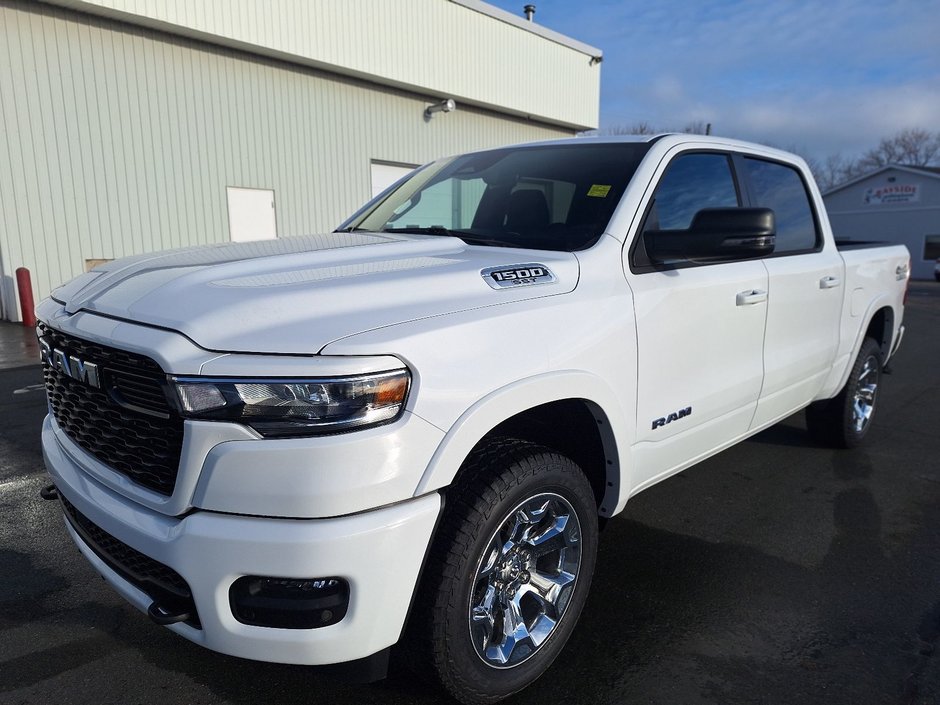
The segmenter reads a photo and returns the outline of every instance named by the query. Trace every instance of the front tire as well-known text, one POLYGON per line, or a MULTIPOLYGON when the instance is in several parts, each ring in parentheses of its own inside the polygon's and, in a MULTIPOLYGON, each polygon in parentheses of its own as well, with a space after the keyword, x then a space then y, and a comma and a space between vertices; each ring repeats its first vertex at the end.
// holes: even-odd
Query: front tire
POLYGON ((807 427, 812 437, 821 444, 842 448, 850 448, 858 446, 867 434, 875 413, 877 394, 884 364, 880 346, 873 338, 865 338, 845 385, 839 394, 832 399, 813 403, 806 410, 807 427))
POLYGON ((543 447, 515 439, 496 439, 475 450, 464 465, 460 480, 450 490, 416 609, 425 613, 412 616, 425 628, 422 640, 441 684, 457 699, 469 705, 496 702, 524 688, 538 678, 557 657, 572 631, 588 594, 596 558, 597 538, 597 507, 591 485, 576 464, 564 456, 543 447))

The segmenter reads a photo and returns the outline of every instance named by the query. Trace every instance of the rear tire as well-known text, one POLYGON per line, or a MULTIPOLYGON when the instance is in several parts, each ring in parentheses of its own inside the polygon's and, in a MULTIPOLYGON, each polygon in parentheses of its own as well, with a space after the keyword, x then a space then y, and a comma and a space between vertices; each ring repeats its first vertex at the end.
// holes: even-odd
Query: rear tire
POLYGON ((460 480, 450 490, 411 621, 416 627, 411 635, 413 649, 424 650, 418 663, 432 663, 440 683, 457 699, 469 705, 496 702, 526 687, 540 676, 556 658, 572 632, 589 591, 598 545, 597 507, 591 485, 576 464, 564 456, 535 444, 513 439, 495 439, 475 450, 465 463, 460 480))
POLYGON ((806 421, 809 434, 818 442, 824 445, 841 448, 850 448, 858 446, 867 434, 876 410, 877 393, 884 364, 880 345, 872 338, 865 338, 845 385, 838 395, 832 399, 813 403, 806 410, 806 421))

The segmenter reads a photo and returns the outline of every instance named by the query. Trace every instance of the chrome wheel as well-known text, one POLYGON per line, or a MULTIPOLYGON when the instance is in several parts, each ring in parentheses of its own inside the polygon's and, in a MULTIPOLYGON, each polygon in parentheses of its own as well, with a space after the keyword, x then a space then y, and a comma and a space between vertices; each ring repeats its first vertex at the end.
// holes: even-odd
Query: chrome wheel
POLYGON ((852 404, 852 425, 855 432, 860 434, 866 430, 874 410, 875 400, 879 379, 879 362, 874 356, 869 356, 865 361, 858 377, 852 404))
POLYGON ((521 502, 506 516, 488 542, 474 572, 469 608, 470 638, 479 657, 489 666, 506 669, 519 665, 534 655, 553 633, 564 614, 573 592, 581 565, 581 526, 575 509, 564 497, 553 493, 541 493, 521 502))
POLYGON ((408 641, 417 652, 411 662, 424 671, 430 663, 444 688, 465 705, 490 705, 525 688, 543 674, 559 656, 573 632, 591 586, 598 541, 598 507, 593 486, 575 462, 560 453, 521 439, 495 436, 480 443, 468 456, 449 490, 411 618, 408 641))

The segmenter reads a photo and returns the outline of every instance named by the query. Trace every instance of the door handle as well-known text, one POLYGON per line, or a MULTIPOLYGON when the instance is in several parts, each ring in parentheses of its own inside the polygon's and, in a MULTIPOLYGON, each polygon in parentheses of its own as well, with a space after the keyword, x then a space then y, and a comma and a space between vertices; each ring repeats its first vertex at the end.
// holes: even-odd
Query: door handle
POLYGON ((819 285, 821 289, 829 289, 834 288, 840 286, 841 281, 838 277, 830 276, 826 276, 820 280, 819 285))
POLYGON ((743 292, 739 292, 736 297, 736 306, 742 306, 752 305, 767 301, 767 292, 763 290, 753 289, 743 292))

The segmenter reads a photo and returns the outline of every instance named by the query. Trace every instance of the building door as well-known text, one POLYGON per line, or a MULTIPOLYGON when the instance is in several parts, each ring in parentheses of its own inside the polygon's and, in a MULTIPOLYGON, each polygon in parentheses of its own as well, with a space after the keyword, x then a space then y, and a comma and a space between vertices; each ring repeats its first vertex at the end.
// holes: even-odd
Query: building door
POLYGON ((231 242, 243 242, 259 240, 275 239, 277 235, 275 201, 273 190, 236 187, 227 187, 227 196, 230 236, 231 242))

